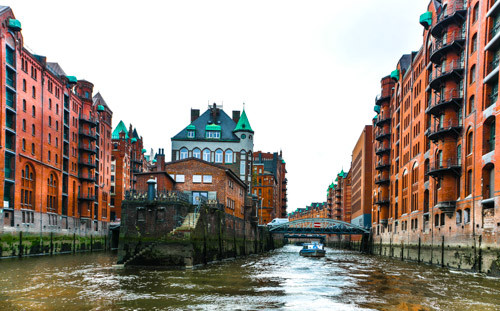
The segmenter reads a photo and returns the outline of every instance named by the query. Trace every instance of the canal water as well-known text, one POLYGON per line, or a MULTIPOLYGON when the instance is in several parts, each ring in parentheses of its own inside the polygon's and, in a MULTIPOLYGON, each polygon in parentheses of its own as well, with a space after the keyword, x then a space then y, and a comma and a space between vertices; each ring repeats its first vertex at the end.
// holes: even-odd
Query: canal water
POLYGON ((89 253, 32 258, 0 260, 0 310, 192 310, 263 310, 272 309, 297 310, 500 310, 500 280, 470 273, 451 271, 444 269, 373 256, 369 256, 347 251, 328 249, 326 258, 304 258, 297 255, 301 247, 289 245, 266 254, 212 264, 191 270, 113 269, 117 254, 109 253, 89 253))

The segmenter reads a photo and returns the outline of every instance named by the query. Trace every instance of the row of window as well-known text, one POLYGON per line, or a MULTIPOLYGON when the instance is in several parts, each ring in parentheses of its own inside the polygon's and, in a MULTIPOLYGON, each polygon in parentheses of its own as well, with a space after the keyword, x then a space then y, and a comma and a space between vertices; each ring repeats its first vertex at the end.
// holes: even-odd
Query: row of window
POLYGON ((213 154, 210 149, 204 149, 202 152, 198 147, 189 152, 187 148, 182 148, 180 151, 180 159, 186 159, 190 156, 194 158, 201 159, 207 162, 224 163, 228 164, 229 163, 234 163, 236 159, 232 150, 229 149, 224 152, 220 149, 216 150, 213 154))

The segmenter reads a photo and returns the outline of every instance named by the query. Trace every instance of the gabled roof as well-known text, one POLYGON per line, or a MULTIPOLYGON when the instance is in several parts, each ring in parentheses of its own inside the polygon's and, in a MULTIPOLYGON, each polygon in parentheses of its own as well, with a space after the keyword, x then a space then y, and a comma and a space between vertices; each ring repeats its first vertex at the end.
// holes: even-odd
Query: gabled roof
POLYGON ((58 76, 66 76, 66 74, 60 65, 56 62, 47 62, 47 66, 50 71, 54 74, 58 76))
POLYGON ((233 132, 237 124, 221 109, 219 110, 219 114, 217 115, 216 120, 212 120, 211 110, 209 109, 190 124, 191 129, 193 125, 196 128, 195 133, 195 139, 187 139, 187 127, 185 128, 172 138, 172 140, 206 140, 205 136, 206 134, 206 126, 212 124, 219 125, 221 128, 221 134, 220 141, 237 141, 238 143, 239 139, 233 132))
POLYGON ((102 105, 108 108, 109 110, 109 108, 106 102, 100 93, 101 92, 97 92, 93 97, 93 105, 102 105))
POLYGON ((254 132, 251 127, 245 112, 244 108, 241 116, 235 128, 234 127, 234 132, 239 131, 245 131, 249 132, 254 133, 254 132))
POLYGON ((123 131, 125 134, 125 138, 127 139, 129 138, 128 131, 123 121, 120 121, 116 128, 113 131, 112 135, 112 139, 120 139, 120 133, 123 131))

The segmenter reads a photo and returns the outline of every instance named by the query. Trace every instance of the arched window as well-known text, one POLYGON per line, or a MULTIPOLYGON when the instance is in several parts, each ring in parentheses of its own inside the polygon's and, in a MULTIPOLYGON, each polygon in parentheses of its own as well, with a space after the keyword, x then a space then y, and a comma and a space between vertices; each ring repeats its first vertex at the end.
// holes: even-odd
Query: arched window
POLYGON ((52 101, 49 97, 49 107, 48 107, 50 111, 52 108, 52 101))
POLYGON ((463 215, 463 220, 464 224, 468 224, 470 221, 470 210, 471 209, 467 208, 465 210, 464 208, 463 215))
POLYGON ((180 157, 181 161, 182 159, 186 159, 188 156, 188 150, 186 148, 182 148, 180 151, 180 157))
POLYGON ((467 148, 467 153, 468 155, 472 154, 473 150, 473 132, 471 131, 469 131, 467 135, 467 142, 466 140, 467 148))
POLYGON ((52 172, 47 180, 47 211, 52 212, 57 212, 57 199, 58 197, 57 180, 54 174, 52 172))
POLYGON ((51 135, 49 132, 48 137, 48 144, 51 144, 51 135))
POLYGON ((435 226, 438 227, 440 223, 439 220, 439 214, 435 214, 435 226))
POLYGON ((229 149, 225 151, 225 162, 226 164, 230 164, 233 163, 233 151, 229 149))
POLYGON ((22 129, 25 133, 26 131, 26 121, 24 118, 22 121, 22 129))
POLYGON ((36 125, 32 124, 32 136, 35 136, 36 131, 35 130, 35 126, 36 125))
POLYGON ((492 163, 488 163, 483 169, 482 174, 482 185, 483 187, 482 192, 483 200, 486 199, 492 198, 494 197, 495 179, 494 166, 492 163))
POLYGON ((472 37, 471 44, 471 48, 470 46, 471 52, 471 54, 475 52, 477 49, 477 33, 475 33, 472 37))
POLYGON ((25 151, 26 151, 26 141, 23 137, 22 142, 22 150, 25 151))
POLYGON ((48 118, 48 126, 51 127, 52 125, 52 119, 50 115, 48 118))
POLYGON ((23 111, 26 112, 27 107, 26 109, 27 104, 26 106, 26 101, 27 100, 23 99, 23 111))
POLYGON ((199 159, 201 159, 201 152, 199 148, 195 148, 192 152, 193 152, 193 157, 199 159))
POLYGON ((472 185, 473 181, 472 177, 472 170, 468 170, 467 172, 466 189, 466 196, 470 195, 472 192, 472 185))
POLYGON ((210 162, 211 158, 210 160, 211 157, 211 153, 209 149, 205 149, 204 151, 203 149, 203 160, 207 162, 210 162))
POLYGON ((215 163, 223 163, 223 151, 219 149, 217 149, 215 153, 215 163))
POLYGON ((34 85, 32 88, 32 97, 35 98, 36 98, 36 89, 34 85))
POLYGON ((429 176, 428 173, 430 168, 429 159, 426 159, 424 163, 424 180, 425 182, 429 180, 429 176))
POLYGON ((35 176, 33 168, 29 165, 26 165, 22 171, 21 178, 21 208, 34 209, 35 205, 34 199, 35 185, 35 176))
POLYGON ((475 82, 476 76, 476 66, 475 64, 471 66, 470 70, 469 83, 471 83, 475 82))
POLYGON ((475 98, 473 94, 472 96, 470 96, 467 109, 467 114, 471 114, 474 110, 475 104, 475 98))
POLYGON ((25 93, 26 91, 27 88, 26 87, 26 80, 24 79, 23 78, 22 89, 25 93))
POLYGON ((485 154, 495 150, 495 145, 496 129, 495 130, 496 125, 495 118, 496 117, 492 116, 486 120, 483 125, 483 154, 485 154))
POLYGON ((456 213, 456 223, 459 224, 462 222, 462 212, 461 210, 457 210, 456 213))
POLYGON ((34 105, 32 107, 32 117, 36 117, 36 109, 34 105))
POLYGON ((478 3, 477 1, 473 9, 472 16, 472 23, 475 23, 478 19, 479 12, 478 5, 479 1, 478 3))
POLYGON ((415 162, 412 169, 412 184, 418 183, 419 179, 418 178, 418 162, 415 162))

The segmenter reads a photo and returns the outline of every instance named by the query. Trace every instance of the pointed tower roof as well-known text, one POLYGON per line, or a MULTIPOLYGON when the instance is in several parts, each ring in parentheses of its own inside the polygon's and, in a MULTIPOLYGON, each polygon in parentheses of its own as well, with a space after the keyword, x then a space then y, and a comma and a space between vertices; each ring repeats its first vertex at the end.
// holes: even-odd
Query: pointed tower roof
POLYGON ((137 131, 136 128, 134 128, 133 133, 133 138, 139 139, 139 136, 137 131))
POLYGON ((254 133, 254 132, 251 127, 245 112, 244 108, 243 107, 243 111, 235 128, 233 131, 233 132, 240 131, 245 131, 249 132, 254 133))
POLYGON ((123 121, 120 121, 119 123, 113 131, 112 135, 112 139, 120 139, 120 133, 123 131, 125 134, 125 138, 127 139, 129 138, 128 131, 123 121))

